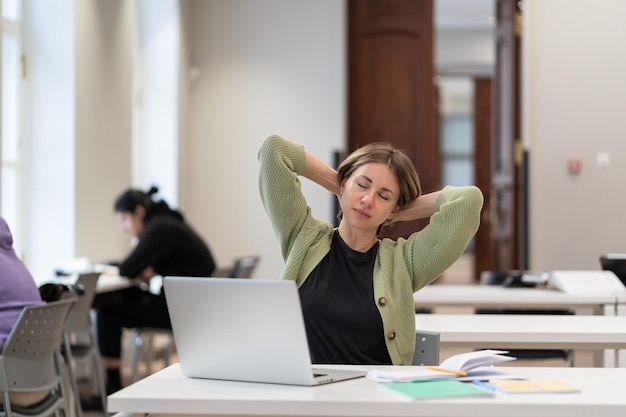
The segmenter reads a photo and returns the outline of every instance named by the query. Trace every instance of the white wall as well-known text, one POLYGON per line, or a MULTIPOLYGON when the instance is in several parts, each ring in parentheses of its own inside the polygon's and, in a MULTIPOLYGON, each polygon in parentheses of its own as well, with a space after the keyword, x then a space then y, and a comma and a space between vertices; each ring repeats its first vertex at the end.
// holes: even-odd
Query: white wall
POLYGON ((89 257, 94 260, 117 259, 130 248, 128 240, 120 231, 113 213, 113 199, 130 184, 130 155, 131 27, 132 17, 130 3, 124 0, 60 0, 53 2, 25 1, 25 22, 24 51, 28 60, 28 72, 24 84, 24 113, 26 122, 24 126, 25 162, 29 168, 24 183, 26 214, 25 263, 37 277, 49 275, 53 269, 67 264, 77 257, 89 257))
MULTIPOLYGON (((171 155, 178 164, 180 207, 189 221, 208 242, 222 266, 238 255, 259 254, 262 260, 256 276, 277 277, 282 268, 278 245, 260 202, 257 185, 257 150, 264 137, 277 132, 300 142, 331 164, 334 151, 345 149, 345 14, 343 1, 271 0, 181 0, 179 124, 172 129, 179 134, 179 156, 171 155), (188 84, 189 68, 197 68, 199 76, 195 83, 188 84)), ((27 80, 26 113, 33 123, 27 123, 26 142, 33 142, 28 155, 33 174, 28 178, 26 203, 30 230, 25 262, 38 275, 78 257, 89 257, 93 262, 123 257, 130 245, 116 223, 112 210, 113 201, 122 190, 131 185, 132 82, 133 2, 118 0, 70 0, 45 8, 45 3, 37 2, 37 13, 30 17, 27 51, 32 57, 33 67, 27 80)), ((333 196, 305 181, 304 188, 316 216, 333 221, 333 196)))
MULTIPOLYGON (((332 0, 182 0, 181 74, 179 142, 180 205, 190 221, 208 241, 221 265, 242 254, 260 254, 263 258, 256 277, 277 277, 282 267, 278 246, 258 198, 256 152, 264 136, 277 132, 301 142, 330 163, 333 151, 344 148, 346 123, 345 2, 332 0), (187 85, 187 70, 194 66, 200 73, 196 84, 187 85)), ((626 57, 618 51, 626 39, 626 29, 619 17, 626 15, 626 2, 619 0, 526 0, 524 67, 523 140, 530 153, 530 256, 532 269, 557 269, 598 268, 597 255, 606 252, 623 252, 625 197, 623 193, 626 121, 622 114, 626 104, 626 57), (568 158, 581 158, 584 170, 577 176, 568 175, 565 165, 568 158), (604 170, 596 165, 596 155, 602 151, 610 155, 610 166, 604 170)), ((130 184, 130 143, 131 39, 128 7, 123 0, 58 1, 51 7, 31 16, 35 33, 26 34, 28 47, 42 54, 30 60, 25 112, 29 118, 25 132, 33 142, 27 153, 33 170, 26 184, 29 233, 28 240, 39 255, 25 259, 39 266, 42 256, 54 261, 69 256, 88 256, 95 260, 123 256, 129 244, 115 223, 110 205, 119 192, 130 184), (54 19, 54 30, 42 30, 54 14, 75 4, 76 20, 54 19), (72 85, 74 57, 70 49, 52 53, 56 46, 71 43, 76 24, 76 86, 72 85), (64 75, 54 83, 46 81, 52 72, 62 71, 64 75), (76 107, 76 122, 62 109, 76 107), (75 162, 71 138, 76 134, 75 162), (77 170, 76 186, 72 183, 73 169, 77 170)), ((315 214, 332 221, 332 196, 305 181, 304 187, 315 214)))
POLYGON ((524 25, 524 73, 523 135, 530 154, 530 267, 534 269, 599 269, 598 256, 605 252, 626 252, 626 195, 624 191, 626 176, 626 119, 625 115, 626 103, 626 57, 623 46, 626 42, 626 26, 623 21, 626 14, 626 2, 619 0, 525 0, 526 14, 524 25), (579 158, 582 162, 582 172, 578 175, 569 175, 566 166, 568 158, 579 158), (604 152, 610 156, 610 165, 605 169, 597 165, 597 155, 604 152))
POLYGON ((134 130, 136 135, 133 152, 133 167, 132 186, 146 190, 152 185, 159 186, 159 198, 163 198, 174 207, 178 205, 178 125, 179 121, 178 106, 179 51, 180 36, 178 0, 160 0, 157 8, 152 0, 138 0, 137 5, 136 34, 138 46, 136 52, 135 82, 142 85, 136 85, 134 130))
MULTIPOLYGON (((300 142, 331 164, 333 150, 344 149, 345 137, 345 21, 344 2, 333 0, 308 1, 304 0, 197 0, 189 2, 190 18, 188 61, 199 70, 199 80, 189 91, 188 113, 185 117, 187 128, 184 180, 188 189, 180 203, 189 220, 206 238, 220 264, 227 264, 235 255, 260 254, 262 259, 255 277, 278 277, 282 269, 280 250, 261 204, 257 187, 258 167, 256 155, 262 140, 269 134, 278 133, 300 142)), ((315 215, 333 221, 332 196, 305 180, 304 188, 315 215)))
POLYGON ((23 130, 25 147, 23 153, 25 164, 30 169, 24 174, 23 187, 23 223, 25 236, 21 239, 24 245, 24 259, 34 273, 49 266, 52 259, 67 259, 72 257, 75 243, 74 202, 76 195, 74 185, 75 89, 73 0, 61 0, 54 2, 24 1, 24 20, 23 47, 27 62, 27 73, 23 88, 23 111, 24 119, 23 130))
POLYGON ((131 114, 132 50, 132 2, 124 0, 75 0, 76 46, 76 185, 76 244, 73 257, 87 257, 94 261, 109 259, 118 259, 130 249, 129 239, 121 233, 113 212, 113 199, 130 185, 131 114))

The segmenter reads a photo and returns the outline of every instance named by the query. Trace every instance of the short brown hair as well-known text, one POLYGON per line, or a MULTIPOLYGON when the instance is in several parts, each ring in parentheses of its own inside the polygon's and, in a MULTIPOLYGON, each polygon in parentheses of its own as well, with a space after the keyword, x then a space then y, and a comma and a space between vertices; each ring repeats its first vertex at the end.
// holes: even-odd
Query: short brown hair
POLYGON ((340 184, 352 175, 355 170, 364 165, 370 163, 382 163, 388 166, 398 181, 400 192, 397 203, 400 208, 419 197, 422 193, 419 178, 412 161, 404 151, 394 148, 391 144, 383 142, 375 142, 366 145, 356 150, 347 157, 340 165, 338 169, 338 179, 340 184))
MULTIPOLYGON (((391 144, 384 142, 373 142, 362 147, 351 153, 340 165, 337 169, 339 184, 342 184, 346 179, 350 177, 355 170, 364 165, 370 163, 382 163, 389 167, 396 178, 399 186, 399 194, 397 204, 399 209, 419 197, 422 193, 421 187, 418 175, 412 162, 408 155, 402 150, 394 148, 391 144)), ((342 215, 341 211, 338 216, 339 220, 342 215)), ((381 228, 377 231, 380 233, 381 228)))

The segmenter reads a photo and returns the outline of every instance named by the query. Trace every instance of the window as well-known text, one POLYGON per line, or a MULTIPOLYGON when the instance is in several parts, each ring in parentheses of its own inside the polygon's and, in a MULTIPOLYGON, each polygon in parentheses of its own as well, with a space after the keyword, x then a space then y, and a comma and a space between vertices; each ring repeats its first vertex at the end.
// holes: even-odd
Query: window
POLYGON ((146 190, 152 185, 158 185, 160 196, 174 206, 178 204, 178 92, 179 20, 177 1, 172 0, 160 1, 157 6, 151 0, 140 0, 135 3, 134 66, 133 138, 132 185, 146 190))
POLYGON ((472 79, 466 76, 439 76, 437 80, 440 93, 440 143, 442 167, 442 184, 446 185, 465 186, 474 184, 474 155, 472 106, 474 93, 472 79))
POLYGON ((12 230, 14 237, 14 246, 18 254, 21 252, 19 234, 21 220, 19 216, 20 196, 20 135, 20 88, 22 73, 22 60, 20 36, 20 26, 21 0, 2 0, 2 75, 1 79, 2 101, 1 105, 2 113, 0 143, 1 166, 0 177, 0 213, 5 219, 12 230))
POLYGON ((473 125, 471 115, 463 114, 457 114, 455 115, 446 115, 441 118, 441 144, 443 177, 442 175, 443 184, 459 186, 474 185, 473 137, 473 125))

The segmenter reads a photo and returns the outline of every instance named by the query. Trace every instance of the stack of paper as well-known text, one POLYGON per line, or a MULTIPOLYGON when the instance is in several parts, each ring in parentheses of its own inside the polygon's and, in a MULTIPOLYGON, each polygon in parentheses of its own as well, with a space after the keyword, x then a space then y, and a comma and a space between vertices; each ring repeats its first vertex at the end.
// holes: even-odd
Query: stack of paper
POLYGON ((413 367, 406 369, 393 368, 389 369, 376 369, 369 371, 367 377, 379 383, 382 388, 412 399, 482 395, 493 395, 497 392, 509 394, 518 393, 569 393, 580 392, 577 388, 558 380, 525 379, 499 371, 493 365, 514 360, 517 358, 505 355, 509 351, 495 350, 482 350, 455 355, 445 360, 435 367, 413 367))
POLYGON ((461 371, 466 371, 480 367, 489 366, 501 363, 515 360, 515 357, 505 355, 509 351, 497 350, 481 350, 472 352, 464 353, 452 356, 442 362, 438 367, 445 369, 451 369, 461 371))
MULTIPOLYGON (((485 368, 497 364, 510 361, 517 359, 514 357, 505 355, 509 351, 495 350, 482 350, 455 355, 449 358, 440 363, 438 367, 413 368, 405 370, 395 370, 376 369, 369 371, 368 378, 380 382, 404 382, 434 379, 460 379, 464 377, 471 379, 481 377, 498 377, 499 373, 492 368, 485 368)), ((508 378, 502 374, 499 378, 508 378)))
POLYGON ((583 292, 587 293, 596 291, 626 292, 626 288, 617 276, 611 271, 604 270, 598 271, 594 270, 588 271, 571 270, 573 271, 560 270, 551 272, 547 282, 548 286, 569 293, 583 292))

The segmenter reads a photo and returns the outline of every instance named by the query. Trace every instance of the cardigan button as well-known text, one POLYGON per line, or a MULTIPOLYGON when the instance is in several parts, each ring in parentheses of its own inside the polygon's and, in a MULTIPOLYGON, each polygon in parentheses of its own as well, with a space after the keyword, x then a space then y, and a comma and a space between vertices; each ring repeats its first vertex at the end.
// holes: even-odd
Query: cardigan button
POLYGON ((378 305, 382 307, 386 306, 387 302, 387 299, 384 297, 380 297, 378 300, 378 305))
POLYGON ((394 340, 396 335, 395 331, 390 331, 387 336, 389 340, 394 340))

